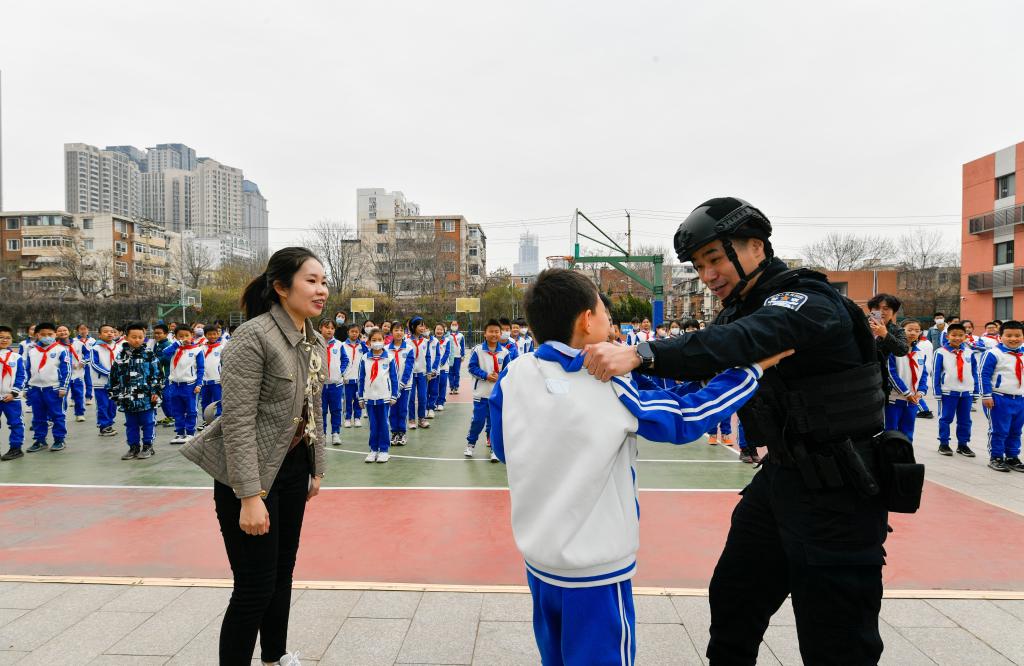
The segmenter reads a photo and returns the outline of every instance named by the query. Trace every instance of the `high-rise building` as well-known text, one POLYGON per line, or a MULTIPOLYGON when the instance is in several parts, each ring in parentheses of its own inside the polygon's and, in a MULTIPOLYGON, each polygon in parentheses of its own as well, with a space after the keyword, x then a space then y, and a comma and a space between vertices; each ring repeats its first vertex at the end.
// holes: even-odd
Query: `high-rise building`
POLYGON ((195 169, 198 162, 195 150, 183 144, 174 143, 172 144, 158 144, 154 147, 148 148, 146 156, 147 166, 147 171, 154 172, 170 169, 178 169, 190 171, 195 169))
POLYGON ((477 286, 483 283, 486 277, 486 236, 480 224, 470 223, 468 227, 467 248, 467 278, 470 285, 477 286))
POLYGON ((267 201, 262 195, 257 184, 251 181, 243 180, 243 228, 249 239, 249 247, 256 257, 261 257, 269 254, 269 219, 267 205, 267 201))
POLYGON ((180 233, 192 230, 192 195, 194 172, 180 169, 167 168, 156 171, 149 171, 141 175, 142 193, 142 216, 162 224, 170 231, 180 233))
POLYGON ((210 158, 200 158, 195 169, 192 190, 192 228, 196 236, 202 238, 208 237, 214 238, 226 235, 241 235, 243 226, 242 183, 243 177, 242 170, 222 164, 210 158))
POLYGON ((518 262, 514 263, 513 275, 536 275, 539 271, 539 244, 537 235, 529 232, 524 232, 520 237, 518 255, 518 262))
POLYGON ((378 221, 394 220, 399 217, 409 217, 420 215, 420 205, 407 200, 401 191, 388 192, 383 188, 358 188, 357 193, 357 213, 358 233, 361 238, 365 235, 371 235, 376 233, 376 225, 378 221))
POLYGON ((72 213, 95 213, 106 212, 135 217, 141 213, 141 173, 137 162, 122 150, 101 150, 95 146, 79 143, 69 143, 64 145, 65 161, 66 209, 72 213))
POLYGON ((1024 252, 1019 255, 1014 250, 1018 239, 1024 248, 1024 141, 964 164, 962 180, 962 260, 961 280, 962 308, 958 315, 972 319, 979 325, 990 319, 1024 319, 1024 252))

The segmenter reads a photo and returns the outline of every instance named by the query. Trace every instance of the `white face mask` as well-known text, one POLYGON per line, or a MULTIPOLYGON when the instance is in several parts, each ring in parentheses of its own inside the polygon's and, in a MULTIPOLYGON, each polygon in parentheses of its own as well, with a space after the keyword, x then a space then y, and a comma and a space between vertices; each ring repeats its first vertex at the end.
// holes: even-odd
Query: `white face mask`
POLYGON ((934 320, 936 325, 941 325, 945 322, 944 318, 940 317, 936 317, 934 320))
POLYGON ((529 335, 529 328, 525 327, 522 330, 523 335, 529 335))
POLYGON ((680 333, 680 329, 675 327, 674 327, 670 329, 670 334, 673 336, 678 336, 680 333))
POLYGON ((371 349, 375 351, 382 350, 384 347, 384 341, 374 341, 370 343, 371 349))
POLYGON ((451 325, 450 329, 452 332, 456 332, 459 330, 459 326, 456 324, 452 324, 454 325, 451 325))
POLYGON ((508 331, 502 331, 500 337, 501 341, 508 341, 510 338, 510 332, 508 331))

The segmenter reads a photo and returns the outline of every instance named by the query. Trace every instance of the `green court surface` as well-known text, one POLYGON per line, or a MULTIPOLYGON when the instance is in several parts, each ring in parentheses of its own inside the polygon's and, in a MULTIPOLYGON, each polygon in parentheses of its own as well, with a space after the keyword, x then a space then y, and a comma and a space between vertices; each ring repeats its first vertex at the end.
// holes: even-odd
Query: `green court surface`
MULTIPOLYGON (((409 431, 408 446, 393 448, 391 461, 386 464, 365 464, 369 431, 366 419, 362 428, 342 429, 343 445, 338 447, 328 445, 328 469, 324 487, 410 487, 507 488, 504 465, 489 462, 489 451, 482 437, 473 460, 463 458, 472 406, 469 402, 449 402, 445 411, 437 414, 429 429, 409 431)), ((0 464, 0 484, 56 484, 102 486, 210 486, 210 478, 166 442, 174 436, 171 428, 157 427, 156 456, 145 461, 119 461, 126 446, 123 436, 123 415, 118 414, 119 437, 100 438, 95 425, 94 407, 88 407, 86 422, 78 423, 69 415, 67 449, 58 453, 45 451, 27 455, 19 460, 0 464)), ((711 446, 702 441, 680 446, 640 441, 638 476, 641 488, 674 489, 741 489, 754 474, 750 466, 740 463, 734 450, 721 446, 711 446)), ((7 442, 6 426, 0 430, 0 442, 7 442)))

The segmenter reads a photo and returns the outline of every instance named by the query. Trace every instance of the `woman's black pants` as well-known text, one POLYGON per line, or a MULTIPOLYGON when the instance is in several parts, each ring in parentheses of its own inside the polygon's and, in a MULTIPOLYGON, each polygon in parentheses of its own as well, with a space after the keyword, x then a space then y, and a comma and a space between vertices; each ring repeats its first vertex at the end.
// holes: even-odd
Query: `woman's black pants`
POLYGON ((301 444, 288 453, 265 500, 270 519, 270 531, 262 536, 248 536, 239 527, 241 504, 229 486, 215 481, 214 494, 216 511, 233 575, 234 587, 222 624, 219 647, 219 658, 221 666, 250 665, 258 632, 260 639, 263 662, 277 662, 287 651, 286 647, 292 582, 310 477, 310 466, 306 447, 301 444))

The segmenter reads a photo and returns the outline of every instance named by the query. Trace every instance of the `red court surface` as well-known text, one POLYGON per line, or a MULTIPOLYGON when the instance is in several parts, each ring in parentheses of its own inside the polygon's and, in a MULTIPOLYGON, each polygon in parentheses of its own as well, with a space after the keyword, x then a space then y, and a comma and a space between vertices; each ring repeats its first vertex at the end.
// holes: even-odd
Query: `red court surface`
MULTIPOLYGON (((326 491, 309 505, 296 572, 297 580, 466 585, 524 585, 524 568, 510 534, 508 491, 484 490, 339 489, 326 491)), ((230 578, 209 490, 66 488, 11 486, 0 488, 0 573, 9 575, 116 576, 174 578, 230 578)), ((1024 572, 1015 555, 1024 552, 1024 518, 929 482, 921 511, 914 516, 892 515, 894 531, 886 545, 890 564, 883 571, 889 589, 930 589, 1024 591, 1024 572)), ((729 516, 738 496, 733 492, 682 492, 642 491, 642 546, 636 585, 641 587, 706 588, 726 534, 729 516)))

